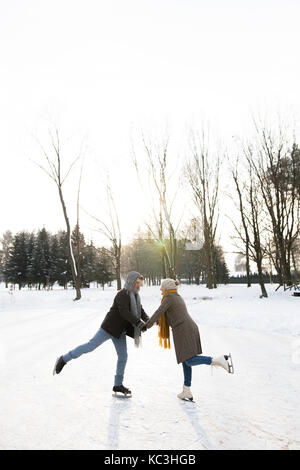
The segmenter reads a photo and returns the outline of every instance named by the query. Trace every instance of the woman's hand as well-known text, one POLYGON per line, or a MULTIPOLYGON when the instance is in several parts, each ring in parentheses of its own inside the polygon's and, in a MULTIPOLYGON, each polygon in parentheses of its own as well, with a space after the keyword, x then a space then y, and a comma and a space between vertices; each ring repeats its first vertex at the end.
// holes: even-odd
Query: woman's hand
POLYGON ((145 332, 147 330, 146 323, 143 321, 141 319, 137 326, 140 330, 141 332, 145 332))

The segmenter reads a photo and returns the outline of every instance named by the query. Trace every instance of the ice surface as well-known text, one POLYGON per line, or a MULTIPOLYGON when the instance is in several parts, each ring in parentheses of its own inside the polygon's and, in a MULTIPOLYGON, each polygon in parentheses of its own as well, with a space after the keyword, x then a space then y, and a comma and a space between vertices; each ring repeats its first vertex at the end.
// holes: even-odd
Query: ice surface
MULTIPOLYGON (((12 299, 3 283, 0 289, 0 449, 300 449, 300 299, 292 296, 290 292, 275 292, 275 286, 267 286, 269 299, 260 299, 257 284, 249 289, 244 285, 221 286, 211 291, 202 286, 180 286, 180 292, 186 302, 191 315, 199 325, 203 354, 214 356, 231 352, 236 373, 232 376, 221 370, 214 370, 204 365, 194 367, 192 389, 197 404, 182 402, 175 396, 181 391, 183 382, 182 367, 176 363, 173 343, 170 351, 159 348, 156 325, 143 335, 143 345, 141 349, 134 348, 133 341, 128 337, 129 357, 124 384, 132 390, 134 396, 129 400, 118 400, 112 396, 113 377, 115 372, 116 356, 112 342, 107 342, 93 352, 68 363, 60 375, 52 376, 52 369, 57 356, 90 339, 98 329, 116 294, 115 286, 104 289, 82 289, 82 300, 73 303, 75 292, 71 290, 35 291, 15 290, 12 299)), ((143 287, 141 293, 143 308, 151 315, 160 304, 159 287, 143 287)))

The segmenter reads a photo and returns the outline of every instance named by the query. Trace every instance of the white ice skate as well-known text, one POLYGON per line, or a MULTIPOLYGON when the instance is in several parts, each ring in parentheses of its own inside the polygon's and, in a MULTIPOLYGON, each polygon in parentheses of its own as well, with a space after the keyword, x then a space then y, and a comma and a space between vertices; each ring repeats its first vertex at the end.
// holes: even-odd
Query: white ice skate
POLYGON ((183 400, 188 401, 193 401, 193 396, 191 392, 190 387, 183 385, 183 391, 177 395, 177 397, 183 400))
POLYGON ((228 373, 234 373, 234 371, 232 359, 230 352, 229 355, 223 355, 216 358, 213 358, 212 361, 211 366, 214 367, 221 367, 225 369, 228 373))

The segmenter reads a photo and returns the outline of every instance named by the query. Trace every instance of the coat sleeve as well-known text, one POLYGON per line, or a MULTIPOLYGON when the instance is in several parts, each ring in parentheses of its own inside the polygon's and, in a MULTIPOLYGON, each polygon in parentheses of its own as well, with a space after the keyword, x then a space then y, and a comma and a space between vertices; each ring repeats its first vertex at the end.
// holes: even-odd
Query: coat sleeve
POLYGON ((171 302, 170 300, 170 296, 166 296, 160 306, 154 313, 146 324, 147 329, 151 328, 155 322, 157 322, 160 317, 167 311, 170 306, 171 302))
POLYGON ((149 319, 149 317, 144 310, 142 306, 141 308, 141 319, 145 322, 147 322, 149 319))
POLYGON ((139 322, 138 318, 130 311, 130 302, 126 295, 122 293, 123 294, 120 294, 115 297, 115 301, 120 315, 126 320, 132 324, 136 326, 139 322))

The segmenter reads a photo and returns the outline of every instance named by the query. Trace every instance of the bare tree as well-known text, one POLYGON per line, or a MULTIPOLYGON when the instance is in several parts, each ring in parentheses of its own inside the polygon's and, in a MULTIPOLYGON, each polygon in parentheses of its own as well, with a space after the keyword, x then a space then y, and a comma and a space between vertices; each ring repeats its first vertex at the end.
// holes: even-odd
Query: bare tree
POLYGON ((250 272, 250 258, 249 249, 250 241, 249 232, 246 219, 243 198, 243 189, 240 184, 239 179, 240 181, 240 175, 238 165, 238 158, 237 158, 235 166, 230 169, 233 180, 235 184, 236 191, 238 196, 238 202, 237 204, 241 219, 243 229, 244 233, 245 247, 244 253, 246 260, 246 269, 247 283, 247 287, 251 287, 250 272))
POLYGON ((214 247, 218 222, 218 201, 220 161, 218 155, 215 159, 210 152, 205 136, 204 129, 201 134, 192 131, 190 134, 190 144, 191 158, 186 167, 186 175, 191 187, 195 204, 199 211, 203 226, 204 249, 206 261, 206 268, 207 276, 206 285, 208 289, 217 288, 214 252, 214 247))
POLYGON ((79 207, 80 209, 80 195, 82 176, 83 166, 84 160, 82 160, 82 162, 79 179, 77 197, 77 217, 75 229, 74 238, 76 250, 76 255, 75 255, 77 268, 78 282, 79 286, 81 286, 81 276, 80 255, 81 244, 80 229, 80 225, 79 220, 80 212, 79 207))
MULTIPOLYGON (((121 288, 121 265, 122 243, 121 232, 118 212, 115 203, 111 187, 109 182, 107 182, 106 189, 107 202, 109 215, 109 222, 106 222, 90 214, 88 215, 98 222, 100 227, 95 230, 103 234, 110 242, 112 246, 108 249, 102 248, 106 253, 109 258, 110 258, 117 282, 117 289, 120 290, 121 288)), ((87 214, 89 213, 85 211, 87 214)))
POLYGON ((262 267, 264 258, 266 253, 266 249, 263 245, 261 233, 262 221, 261 201, 258 186, 254 184, 251 169, 250 167, 249 172, 249 178, 248 195, 249 213, 246 217, 247 220, 246 225, 251 228, 252 234, 252 242, 250 246, 252 258, 255 262, 257 267, 260 286, 263 297, 268 297, 264 282, 263 273, 262 267))
MULTIPOLYGON (((247 181, 241 183, 237 173, 233 173, 233 177, 239 201, 238 205, 242 224, 238 225, 232 220, 237 236, 232 238, 237 240, 237 248, 240 242, 244 245, 239 252, 245 255, 247 249, 248 263, 248 270, 250 259, 255 262, 257 268, 262 297, 268 297, 267 292, 265 287, 263 271, 263 261, 267 252, 263 237, 264 227, 264 221, 265 215, 262 209, 262 199, 259 190, 259 185, 255 183, 252 172, 251 164, 248 169, 247 181)), ((250 272, 248 272, 248 287, 250 279, 250 272)))
POLYGON ((291 286, 293 282, 291 272, 293 247, 299 234, 299 217, 300 213, 299 184, 299 149, 294 141, 290 147, 285 131, 280 126, 277 135, 271 130, 262 125, 255 123, 257 140, 253 145, 249 145, 246 149, 246 156, 253 170, 255 176, 259 185, 261 194, 271 222, 272 232, 272 238, 274 250, 270 251, 269 255, 272 259, 280 280, 280 284, 284 286, 291 286))
MULTIPOLYGON (((176 278, 176 274, 178 258, 178 246, 177 235, 181 221, 181 217, 175 223, 175 218, 173 215, 173 208, 176 197, 176 192, 170 197, 168 187, 170 178, 169 171, 169 162, 168 155, 169 137, 166 137, 161 144, 155 144, 150 140, 146 141, 144 135, 142 135, 142 141, 146 156, 147 166, 148 173, 151 177, 154 192, 156 193, 158 202, 158 209, 152 208, 153 221, 146 224, 152 235, 161 248, 162 265, 164 277, 176 278)), ((143 188, 140 172, 140 165, 134 152, 133 153, 133 162, 141 185, 143 188)))
MULTIPOLYGON (((44 168, 43 166, 36 162, 35 162, 55 183, 57 187, 62 208, 67 230, 68 250, 68 256, 71 268, 72 276, 76 292, 76 298, 73 300, 79 300, 81 297, 81 293, 80 272, 74 258, 71 239, 71 228, 62 189, 63 184, 74 166, 81 156, 81 151, 71 164, 65 175, 63 177, 61 168, 62 164, 60 142, 58 129, 56 129, 54 135, 49 131, 51 143, 51 148, 54 153, 54 162, 51 158, 43 146, 39 143, 40 147, 47 162, 49 169, 44 168)), ((79 221, 77 217, 77 221, 79 225, 79 221)), ((79 198, 79 191, 78 196, 79 198)))

